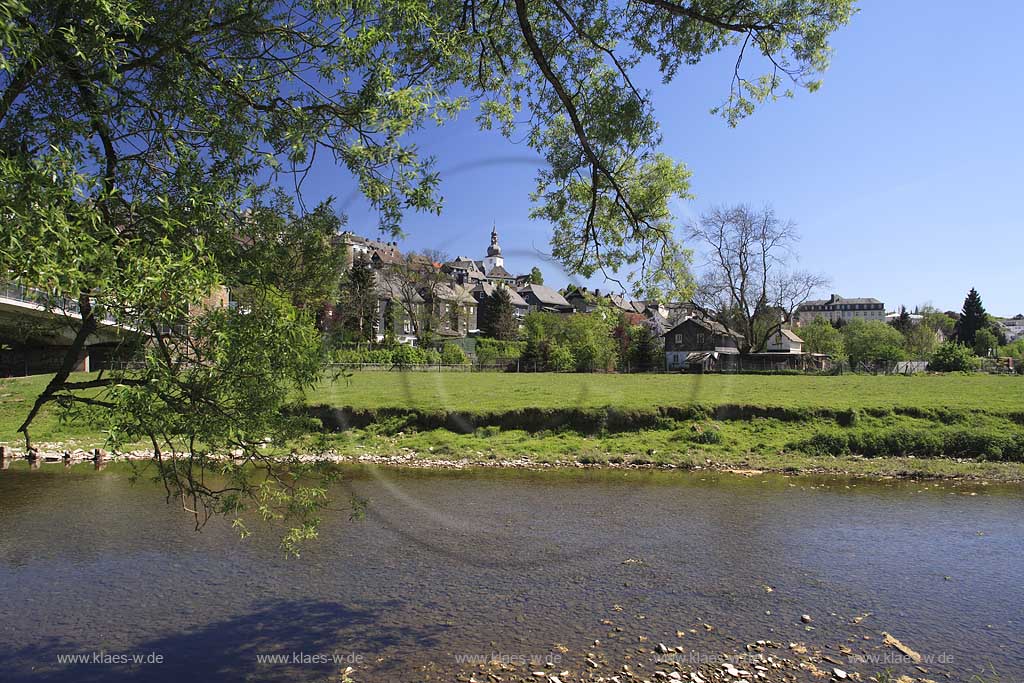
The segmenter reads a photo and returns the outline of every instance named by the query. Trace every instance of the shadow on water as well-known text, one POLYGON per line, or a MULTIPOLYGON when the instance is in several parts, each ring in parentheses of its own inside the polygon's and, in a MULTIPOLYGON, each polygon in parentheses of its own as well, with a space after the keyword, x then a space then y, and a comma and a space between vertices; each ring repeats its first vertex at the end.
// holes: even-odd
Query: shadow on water
MULTIPOLYGON (((276 601, 257 611, 210 623, 190 630, 140 642, 123 651, 106 651, 109 656, 163 656, 161 663, 60 663, 60 659, 71 655, 94 656, 90 647, 52 636, 5 654, 0 648, 0 678, 6 681, 62 681, 91 682, 108 681, 263 680, 293 680, 310 677, 338 679, 346 665, 377 661, 379 653, 403 647, 431 648, 443 626, 423 624, 414 627, 382 625, 383 615, 397 605, 384 601, 370 606, 352 607, 336 602, 300 601, 276 601), (338 658, 338 663, 298 663, 291 661, 295 653, 310 656, 338 658), (259 661, 274 657, 286 658, 288 663, 259 661)), ((385 675, 390 667, 386 659, 373 667, 385 675)), ((174 610, 174 604, 167 604, 167 610, 174 610)))

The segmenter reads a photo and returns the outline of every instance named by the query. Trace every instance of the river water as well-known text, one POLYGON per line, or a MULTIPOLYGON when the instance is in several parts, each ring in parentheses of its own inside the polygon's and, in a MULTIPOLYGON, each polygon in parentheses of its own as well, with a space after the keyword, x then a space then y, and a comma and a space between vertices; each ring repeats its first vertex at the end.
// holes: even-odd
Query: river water
POLYGON ((1021 487, 688 472, 600 471, 540 472, 506 471, 439 472, 351 468, 337 494, 339 509, 325 518, 321 535, 298 559, 283 557, 274 534, 257 532, 243 541, 225 520, 214 520, 198 533, 180 507, 165 504, 161 488, 131 481, 118 465, 101 472, 47 465, 38 472, 16 467, 0 474, 0 680, 87 681, 326 680, 351 664, 356 681, 451 680, 475 659, 496 657, 513 662, 543 657, 569 669, 598 639, 610 659, 630 652, 641 639, 685 645, 690 658, 737 651, 755 639, 806 643, 840 658, 839 645, 889 659, 845 660, 844 669, 868 675, 884 669, 920 673, 880 644, 885 630, 922 654, 931 679, 969 680, 976 672, 996 670, 1002 682, 1024 680, 1024 491, 1021 487), (369 500, 366 519, 352 522, 344 504, 351 492, 369 500), (69 664, 69 654, 93 659, 69 664))

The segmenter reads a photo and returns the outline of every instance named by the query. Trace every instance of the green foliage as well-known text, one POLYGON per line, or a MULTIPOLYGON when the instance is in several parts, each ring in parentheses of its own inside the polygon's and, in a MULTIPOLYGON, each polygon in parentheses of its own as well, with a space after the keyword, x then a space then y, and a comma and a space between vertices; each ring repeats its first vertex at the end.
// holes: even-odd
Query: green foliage
POLYGON ((1000 347, 999 351, 999 355, 1003 357, 1008 357, 1013 358, 1014 368, 1019 374, 1024 374, 1024 338, 1020 338, 1013 342, 1000 347))
POLYGON ((544 285, 544 280, 543 275, 539 267, 533 266, 529 275, 529 284, 544 285))
POLYGON ((490 338, 504 341, 517 339, 518 334, 518 324, 515 318, 515 313, 510 294, 505 286, 496 286, 492 294, 484 298, 478 309, 478 325, 483 335, 490 338))
POLYGON ((844 345, 851 364, 879 362, 891 362, 903 360, 905 356, 903 336, 891 326, 881 321, 866 321, 855 319, 849 321, 842 329, 844 345))
POLYGON ((926 360, 930 358, 938 346, 939 342, 936 332, 923 321, 911 325, 904 333, 904 345, 908 358, 914 360, 926 360))
POLYGON ((433 348, 415 347, 408 344, 399 344, 391 349, 391 363, 400 368, 416 365, 433 364, 438 364, 442 362, 442 354, 433 348))
MULTIPOLYGON (((297 193, 315 159, 333 158, 394 235, 407 211, 439 212, 442 204, 433 159, 421 157, 408 134, 453 118, 473 100, 479 102, 479 124, 525 140, 543 158, 532 215, 552 220, 552 252, 575 274, 642 264, 680 272, 671 243, 671 201, 688 196, 689 170, 659 151, 660 136, 648 93, 634 89, 628 73, 652 57, 666 81, 706 56, 730 47, 740 57, 729 99, 719 110, 733 124, 760 103, 781 95, 781 74, 811 91, 829 62, 829 36, 853 16, 852 0, 778 2, 755 0, 738 12, 732 0, 709 0, 698 7, 668 3, 588 3, 574 8, 517 0, 488 9, 455 1, 385 0, 376 3, 224 0, 199 3, 111 0, 106 2, 2 3, 0 64, 0 276, 76 300, 84 311, 81 333, 68 352, 66 364, 27 415, 24 434, 44 404, 89 390, 69 382, 71 364, 96 324, 94 312, 115 316, 153 335, 157 348, 180 341, 160 331, 179 327, 214 286, 229 286, 257 310, 273 298, 322 297, 333 291, 331 249, 319 249, 333 216, 326 206, 306 216, 268 188, 277 185, 297 193), (764 76, 748 75, 741 58, 755 51, 772 63, 764 76)), ((252 328, 250 341, 285 355, 283 367, 306 362, 303 341, 270 324, 264 332, 252 328), (270 329, 297 345, 286 348, 269 336, 270 329)), ((221 344, 242 323, 218 314, 197 325, 210 348, 256 352, 239 343, 221 344)), ((190 369, 173 352, 154 356, 144 382, 167 382, 190 369)), ((180 405, 205 420, 204 402, 238 398, 190 379, 196 394, 180 405)), ((277 504, 294 489, 271 477, 249 495, 277 504)), ((270 397, 296 378, 264 367, 270 397)), ((316 508, 321 496, 310 490, 287 499, 301 510, 316 508)), ((589 366, 607 365, 596 344, 578 355, 589 366)), ((193 494, 199 477, 181 476, 182 494, 193 494)), ((288 538, 297 541, 314 533, 303 523, 288 538)), ((433 330, 413 317, 422 343, 433 330)), ((293 319, 286 304, 273 303, 283 319, 293 319)), ((116 376, 93 381, 111 389, 116 376)), ((182 358, 200 352, 185 345, 182 358)))
POLYGON ((922 316, 922 324, 934 331, 941 333, 944 337, 948 338, 953 336, 956 324, 956 320, 948 315, 930 306, 926 306, 921 308, 919 312, 922 316))
POLYGON ((504 362, 514 362, 522 356, 526 347, 526 342, 511 342, 481 337, 476 339, 475 353, 478 361, 481 365, 492 365, 504 362))
POLYGON ((295 401, 319 379, 322 363, 320 339, 308 315, 294 308, 283 295, 266 291, 242 301, 244 313, 229 309, 215 309, 192 319, 186 330, 149 348, 144 369, 119 378, 86 404, 106 408, 95 416, 105 424, 111 446, 117 448, 144 440, 155 450, 157 475, 170 490, 185 497, 191 510, 208 509, 233 515, 252 509, 265 519, 278 519, 297 524, 283 541, 285 548, 294 553, 298 539, 315 534, 318 510, 322 507, 326 482, 321 478, 300 484, 294 477, 308 468, 288 454, 287 445, 316 427, 295 408, 295 401), (216 472, 229 483, 230 496, 221 496, 222 483, 195 479, 192 472, 206 469, 216 472), (254 464, 270 474, 267 479, 251 477, 254 464), (230 450, 234 459, 217 457, 230 450))
POLYGON ((975 344, 976 333, 989 325, 989 319, 984 307, 980 296, 976 289, 971 288, 964 301, 962 312, 956 328, 956 337, 959 342, 973 348, 975 344))
POLYGON ((372 341, 376 333, 374 326, 378 315, 379 299, 376 284, 376 278, 371 265, 366 259, 358 258, 353 261, 351 268, 344 273, 341 279, 340 294, 335 312, 335 324, 339 328, 332 336, 341 337, 348 341, 372 341))
POLYGON ((626 326, 624 320, 616 330, 617 339, 623 334, 624 349, 620 350, 619 369, 643 372, 662 369, 664 365, 664 338, 647 322, 640 324, 626 326))
POLYGON ((947 341, 938 346, 932 356, 928 366, 930 370, 941 372, 975 371, 979 366, 978 359, 967 346, 954 341, 947 341))
POLYGON ((973 347, 974 353, 978 356, 989 356, 992 351, 998 348, 999 344, 997 337, 989 328, 983 328, 976 331, 973 347))
POLYGON ((840 360, 844 359, 846 355, 843 334, 828 321, 820 317, 814 319, 811 323, 800 327, 798 331, 799 336, 804 340, 804 351, 808 353, 826 354, 840 360))
POLYGON ((572 349, 565 345, 556 342, 552 342, 548 351, 548 364, 552 372, 571 372, 577 369, 577 360, 574 355, 572 349))
POLYGON ((613 333, 617 318, 603 301, 598 301, 599 307, 597 311, 587 314, 564 315, 546 312, 537 312, 527 315, 523 325, 526 342, 523 358, 527 368, 563 372, 575 370, 581 372, 613 369, 617 362, 617 343, 613 333))
POLYGON ((441 353, 441 363, 452 365, 468 364, 468 358, 465 352, 460 346, 450 343, 443 346, 441 353))
POLYGON ((855 454, 869 457, 890 456, 941 457, 963 457, 990 460, 1021 461, 1024 457, 1024 434, 1013 430, 997 431, 990 429, 966 429, 962 427, 944 427, 932 425, 925 429, 904 427, 885 429, 856 429, 839 432, 821 432, 790 447, 820 454, 837 455, 855 454))

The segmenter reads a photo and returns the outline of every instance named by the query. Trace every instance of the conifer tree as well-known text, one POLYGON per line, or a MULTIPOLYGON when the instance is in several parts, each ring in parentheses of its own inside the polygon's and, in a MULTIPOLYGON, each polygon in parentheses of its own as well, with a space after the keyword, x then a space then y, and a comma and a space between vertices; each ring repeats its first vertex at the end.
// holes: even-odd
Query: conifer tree
POLYGON ((957 326, 956 336, 959 342, 970 347, 974 346, 976 336, 978 331, 988 326, 988 315, 984 307, 979 293, 972 287, 964 301, 961 316, 957 326))

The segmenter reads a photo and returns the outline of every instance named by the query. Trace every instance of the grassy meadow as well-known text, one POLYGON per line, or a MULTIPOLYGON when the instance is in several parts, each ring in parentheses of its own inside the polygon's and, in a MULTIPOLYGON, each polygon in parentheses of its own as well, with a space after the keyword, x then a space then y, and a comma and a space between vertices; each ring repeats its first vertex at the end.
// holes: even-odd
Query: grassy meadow
MULTIPOLYGON (((324 417, 327 445, 340 456, 394 458, 406 463, 475 462, 487 464, 524 464, 657 465, 851 473, 887 476, 965 476, 998 480, 1024 480, 1024 379, 1014 376, 960 375, 885 376, 653 375, 604 375, 365 371, 346 376, 330 374, 303 399, 326 413, 358 417, 339 426, 324 417)), ((48 377, 0 380, 0 442, 21 445, 16 429, 48 377)), ((43 410, 33 430, 34 442, 86 448, 103 444, 104 436, 94 425, 60 422, 54 409, 43 410)))
POLYGON ((718 405, 731 404, 794 408, 821 408, 832 409, 913 407, 927 409, 979 410, 994 413, 1024 412, 1024 380, 1017 376, 969 375, 870 376, 862 375, 822 376, 782 375, 701 375, 661 374, 655 375, 414 372, 355 371, 348 379, 329 377, 309 394, 309 402, 363 408, 393 407, 482 411, 498 411, 529 407, 538 408, 587 407, 648 408, 652 406, 718 405))

